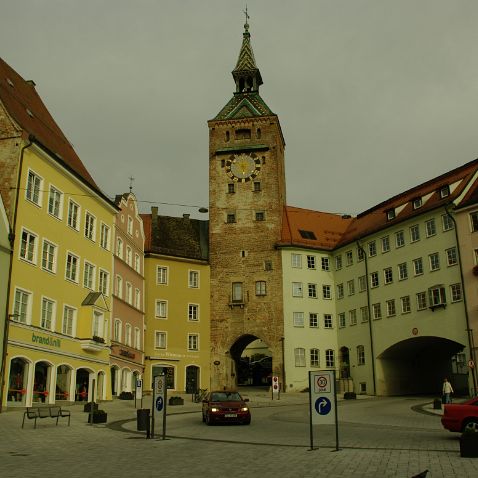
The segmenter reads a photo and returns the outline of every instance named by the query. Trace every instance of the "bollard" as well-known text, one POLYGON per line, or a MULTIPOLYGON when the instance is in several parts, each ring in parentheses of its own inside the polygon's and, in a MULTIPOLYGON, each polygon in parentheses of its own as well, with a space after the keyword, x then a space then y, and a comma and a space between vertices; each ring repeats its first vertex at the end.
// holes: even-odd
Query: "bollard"
POLYGON ((147 438, 151 437, 150 436, 150 410, 148 409, 138 409, 137 412, 137 430, 140 431, 146 431, 147 433, 147 438))
POLYGON ((442 406, 441 399, 436 398, 435 400, 434 398, 433 405, 433 409, 437 409, 437 410, 442 408, 442 406))

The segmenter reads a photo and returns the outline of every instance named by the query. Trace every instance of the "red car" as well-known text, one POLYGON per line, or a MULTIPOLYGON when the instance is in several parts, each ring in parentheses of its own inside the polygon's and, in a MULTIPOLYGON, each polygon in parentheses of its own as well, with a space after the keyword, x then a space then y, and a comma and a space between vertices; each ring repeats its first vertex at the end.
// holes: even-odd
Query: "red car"
POLYGON ((462 432, 466 429, 473 429, 478 431, 478 396, 469 400, 459 404, 444 404, 444 413, 441 419, 442 424, 446 430, 454 432, 462 432))
POLYGON ((202 421, 209 425, 220 422, 225 423, 238 423, 248 425, 251 421, 251 416, 249 408, 247 404, 248 399, 243 399, 239 393, 235 391, 211 391, 202 403, 202 421))

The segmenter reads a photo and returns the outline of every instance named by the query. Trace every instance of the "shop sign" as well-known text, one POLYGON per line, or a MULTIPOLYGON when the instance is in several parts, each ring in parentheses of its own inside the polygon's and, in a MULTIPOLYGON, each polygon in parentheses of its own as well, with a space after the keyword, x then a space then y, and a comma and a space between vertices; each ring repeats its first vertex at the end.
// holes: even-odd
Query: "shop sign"
POLYGON ((54 347, 61 348, 61 340, 57 338, 52 338, 52 337, 36 335, 35 333, 32 333, 32 341, 33 343, 37 343, 43 345, 48 345, 54 347))

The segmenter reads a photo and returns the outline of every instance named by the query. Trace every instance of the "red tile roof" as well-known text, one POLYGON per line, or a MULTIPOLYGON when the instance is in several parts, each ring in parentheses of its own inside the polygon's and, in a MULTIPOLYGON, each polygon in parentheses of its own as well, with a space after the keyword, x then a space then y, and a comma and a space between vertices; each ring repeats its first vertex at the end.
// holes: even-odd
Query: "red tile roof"
POLYGON ((317 249, 332 250, 338 243, 352 220, 350 217, 342 217, 340 215, 286 206, 283 213, 283 218, 282 235, 278 246, 293 246, 317 249), (312 232, 316 239, 307 239, 301 236, 300 230, 312 232))
POLYGON ((31 81, 26 81, 0 57, 0 100, 12 118, 24 131, 26 136, 33 136, 35 141, 54 154, 59 162, 105 198, 104 192, 102 193, 67 139, 48 111, 35 89, 35 84, 31 81))

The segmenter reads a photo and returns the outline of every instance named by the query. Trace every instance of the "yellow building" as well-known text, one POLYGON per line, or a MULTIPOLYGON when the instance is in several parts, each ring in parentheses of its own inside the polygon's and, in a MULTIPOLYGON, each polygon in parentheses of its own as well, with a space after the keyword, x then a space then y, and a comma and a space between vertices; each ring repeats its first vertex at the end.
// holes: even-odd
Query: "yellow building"
POLYGON ((111 387, 109 383, 110 305, 113 258, 111 250, 113 221, 117 208, 100 190, 49 113, 36 92, 34 82, 27 82, 0 59, 0 160, 3 189, 2 195, 15 237, 7 307, 8 341, 3 394, 3 406, 30 405, 34 402, 52 403, 61 400, 111 399, 111 387))
POLYGON ((187 214, 180 218, 158 216, 158 209, 153 206, 151 215, 142 215, 145 233, 145 321, 146 325, 145 340, 145 359, 144 388, 146 392, 151 389, 152 380, 154 376, 165 373, 167 378, 167 386, 170 391, 193 393, 199 388, 208 388, 210 380, 210 342, 208 236, 208 221, 193 220, 187 214))

